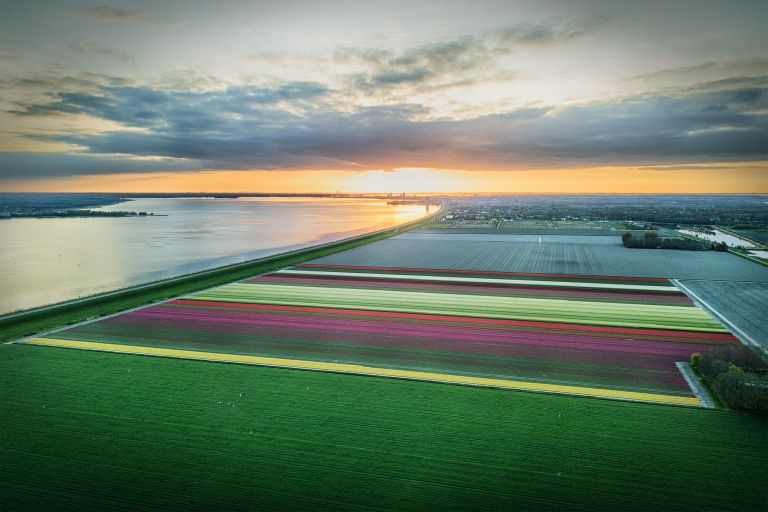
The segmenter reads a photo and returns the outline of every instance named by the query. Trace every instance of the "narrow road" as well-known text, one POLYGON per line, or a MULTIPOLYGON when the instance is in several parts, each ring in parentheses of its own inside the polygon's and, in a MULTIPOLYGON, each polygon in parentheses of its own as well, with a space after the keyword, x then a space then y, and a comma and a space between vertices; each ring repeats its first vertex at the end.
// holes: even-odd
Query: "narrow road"
POLYGON ((685 362, 676 362, 676 365, 689 385, 694 394, 700 401, 702 407, 709 408, 717 408, 716 404, 699 378, 691 367, 689 363, 685 362))

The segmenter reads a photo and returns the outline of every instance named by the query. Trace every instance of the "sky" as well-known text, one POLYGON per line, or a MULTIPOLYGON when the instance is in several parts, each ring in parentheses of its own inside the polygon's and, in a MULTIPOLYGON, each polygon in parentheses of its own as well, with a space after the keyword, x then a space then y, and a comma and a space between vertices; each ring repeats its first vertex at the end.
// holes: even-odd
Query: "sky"
POLYGON ((539 193, 768 192, 768 1, 399 1, 375 2, 353 1, 205 2, 196 0, 111 2, 29 0, 4 4, 0 25, 0 191, 462 192, 539 193))

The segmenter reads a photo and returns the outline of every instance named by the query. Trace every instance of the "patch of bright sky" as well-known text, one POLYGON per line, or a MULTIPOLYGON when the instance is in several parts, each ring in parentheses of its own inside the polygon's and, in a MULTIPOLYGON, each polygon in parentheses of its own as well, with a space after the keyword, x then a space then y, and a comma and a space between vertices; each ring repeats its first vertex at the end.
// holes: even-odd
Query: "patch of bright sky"
MULTIPOLYGON (((103 132, 123 128, 117 124, 84 116, 19 117, 7 112, 22 102, 40 101, 61 90, 77 90, 117 77, 125 83, 178 90, 211 90, 244 83, 272 84, 290 81, 317 81, 337 91, 329 100, 340 111, 367 105, 410 103, 425 107, 424 117, 470 118, 532 106, 553 107, 618 98, 668 87, 689 87, 701 81, 767 73, 768 5, 765 1, 655 0, 642 2, 598 0, 572 1, 413 1, 363 2, 356 0, 325 2, 306 0, 208 2, 195 0, 113 2, 108 5, 77 0, 6 2, 0 22, 0 151, 73 151, 72 146, 35 139, 34 134, 103 132), (465 73, 449 73, 429 84, 408 84, 366 91, 353 86, 352 75, 376 72, 376 65, 354 56, 364 52, 387 52, 392 58, 423 46, 456 41, 470 37, 487 50, 486 61, 465 73), (569 27, 584 33, 559 40, 498 42, 491 34, 500 27, 569 27), (22 80, 38 80, 32 85, 22 80)), ((383 179, 372 173, 370 183, 383 179)), ((400 178, 416 171, 400 171, 400 178)), ((431 176, 428 170, 418 176, 431 176)))
POLYGON ((314 80, 339 86, 345 74, 360 68, 334 59, 340 48, 387 50, 397 53, 416 46, 454 40, 464 36, 480 37, 499 27, 523 24, 555 24, 596 25, 583 35, 569 39, 566 44, 525 45, 510 43, 510 53, 498 59, 493 67, 510 72, 517 79, 425 93, 409 90, 413 101, 451 112, 453 103, 482 106, 502 101, 510 106, 586 101, 639 88, 638 83, 626 83, 631 77, 708 61, 757 58, 760 48, 766 48, 764 21, 751 9, 740 8, 740 2, 481 2, 363 2, 347 0, 331 3, 305 1, 257 2, 229 2, 213 7, 208 1, 118 2, 114 6, 139 13, 135 19, 120 20, 96 17, 77 9, 84 3, 69 0, 57 2, 21 1, 5 7, 0 29, 3 46, 20 50, 24 56, 12 64, 12 70, 21 75, 57 67, 64 70, 122 76, 143 84, 185 74, 216 79, 201 82, 240 83, 246 80, 314 80), (71 46, 78 39, 132 55, 136 63, 124 62, 107 53, 79 53, 71 46))

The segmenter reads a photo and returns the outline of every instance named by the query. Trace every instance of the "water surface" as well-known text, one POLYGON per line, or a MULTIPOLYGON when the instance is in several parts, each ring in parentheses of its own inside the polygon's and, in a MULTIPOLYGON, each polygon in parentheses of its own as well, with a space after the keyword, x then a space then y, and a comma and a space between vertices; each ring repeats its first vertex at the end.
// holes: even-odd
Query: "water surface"
POLYGON ((755 247, 754 243, 750 241, 729 234, 714 228, 712 233, 710 233, 688 229, 678 229, 679 232, 705 239, 709 241, 717 243, 724 242, 729 246, 735 247, 740 246, 747 247, 745 248, 755 247))
POLYGON ((128 217, 38 218, 0 220, 0 314, 35 307, 250 259, 339 239, 396 225, 418 218, 426 213, 424 205, 388 205, 381 200, 314 198, 242 198, 236 199, 144 198, 99 208, 112 211, 126 210, 151 212, 168 216, 128 217))

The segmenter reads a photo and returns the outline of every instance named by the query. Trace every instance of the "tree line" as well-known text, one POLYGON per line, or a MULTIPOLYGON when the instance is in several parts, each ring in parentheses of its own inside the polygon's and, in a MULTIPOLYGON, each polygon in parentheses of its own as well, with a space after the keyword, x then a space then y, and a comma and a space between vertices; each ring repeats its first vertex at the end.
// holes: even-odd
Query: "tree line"
POLYGON ((727 251, 727 246, 722 244, 724 248, 720 249, 719 244, 712 244, 684 238, 659 237, 657 231, 646 231, 641 236, 637 236, 631 232, 625 232, 622 236, 622 242, 625 247, 632 248, 672 249, 675 250, 723 250, 727 251))
POLYGON ((691 364, 705 380, 710 388, 727 407, 733 409, 764 414, 768 414, 768 363, 762 358, 743 345, 735 345, 713 348, 703 353, 694 353, 691 357, 691 364))

